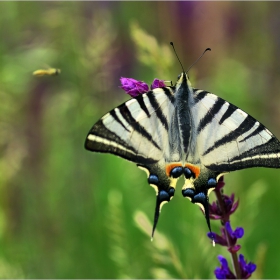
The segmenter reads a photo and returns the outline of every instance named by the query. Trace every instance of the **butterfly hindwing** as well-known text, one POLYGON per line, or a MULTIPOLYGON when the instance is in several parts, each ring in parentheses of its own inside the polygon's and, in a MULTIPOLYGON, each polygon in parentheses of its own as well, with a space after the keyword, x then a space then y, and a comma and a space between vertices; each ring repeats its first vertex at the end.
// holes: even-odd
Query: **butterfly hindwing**
POLYGON ((141 95, 126 102, 112 110, 102 117, 91 129, 86 139, 85 146, 88 150, 115 154, 135 163, 148 174, 148 183, 156 190, 156 204, 154 218, 153 235, 158 219, 163 202, 168 202, 173 197, 175 190, 176 180, 168 177, 165 170, 167 163, 166 161, 170 156, 168 131, 174 109, 173 88, 166 88, 162 89, 158 88, 145 94, 141 95))

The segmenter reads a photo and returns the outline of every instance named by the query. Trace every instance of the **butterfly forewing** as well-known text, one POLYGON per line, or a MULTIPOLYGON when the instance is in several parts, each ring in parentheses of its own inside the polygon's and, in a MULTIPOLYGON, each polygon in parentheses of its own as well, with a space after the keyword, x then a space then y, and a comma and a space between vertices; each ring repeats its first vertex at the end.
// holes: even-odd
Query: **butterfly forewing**
MULTIPOLYGON (((280 152, 280 144, 276 137, 264 126, 252 117, 237 107, 211 93, 206 93, 195 105, 192 109, 193 114, 198 116, 196 124, 197 126, 197 150, 202 163, 207 167, 213 170, 224 172, 259 166, 264 167, 280 167, 280 162, 279 158, 280 152)), ((202 91, 196 90, 194 96, 198 95, 202 91)))
POLYGON ((86 149, 93 151, 112 153, 138 164, 149 164, 165 158, 165 154, 169 152, 168 137, 168 125, 174 110, 172 102, 172 93, 171 88, 166 90, 156 89, 140 96, 129 100, 106 114, 93 126, 87 137, 85 145, 86 149))

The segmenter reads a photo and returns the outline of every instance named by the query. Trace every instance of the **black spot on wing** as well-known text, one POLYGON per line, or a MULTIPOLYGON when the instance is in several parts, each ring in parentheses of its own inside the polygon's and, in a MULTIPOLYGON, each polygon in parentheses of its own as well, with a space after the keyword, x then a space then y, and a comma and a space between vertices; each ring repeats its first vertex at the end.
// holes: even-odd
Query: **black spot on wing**
POLYGON ((225 103, 225 101, 219 98, 217 98, 216 102, 214 104, 203 118, 200 121, 197 130, 198 133, 204 129, 207 125, 207 124, 211 123, 216 114, 217 114, 225 103))
POLYGON ((146 93, 150 103, 155 111, 156 114, 158 118, 161 122, 163 126, 164 126, 167 131, 168 129, 168 123, 166 117, 163 113, 162 109, 161 109, 159 104, 156 99, 156 98, 153 92, 146 93))

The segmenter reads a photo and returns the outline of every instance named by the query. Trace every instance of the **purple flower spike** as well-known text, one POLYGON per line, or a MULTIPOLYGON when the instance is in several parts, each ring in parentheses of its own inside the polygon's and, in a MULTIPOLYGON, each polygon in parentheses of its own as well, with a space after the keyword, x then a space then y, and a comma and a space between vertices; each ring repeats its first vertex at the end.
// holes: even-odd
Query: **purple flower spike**
POLYGON ((235 239, 242 238, 244 234, 244 229, 241 227, 237 227, 235 231, 233 231, 231 227, 229 222, 228 221, 225 225, 225 227, 227 231, 230 235, 233 238, 237 238, 235 239))
POLYGON ((233 214, 237 208, 239 204, 239 200, 238 199, 235 203, 234 201, 235 195, 233 194, 229 197, 225 195, 224 198, 224 200, 226 208, 227 213, 229 213, 229 215, 233 214))
POLYGON ((251 275, 256 269, 256 265, 254 263, 250 262, 247 264, 245 260, 243 255, 241 253, 239 256, 239 261, 241 272, 241 278, 244 279, 248 279, 251 275))
POLYGON ((227 246, 227 241, 223 233, 222 232, 222 236, 219 235, 215 233, 209 232, 208 231, 207 235, 210 239, 214 240, 215 243, 223 246, 227 246))
POLYGON ((238 207, 239 203, 239 200, 235 201, 237 202, 234 201, 235 197, 233 193, 230 197, 226 195, 222 195, 222 197, 224 204, 225 209, 223 210, 226 212, 222 212, 218 203, 217 202, 217 201, 214 202, 210 205, 209 206, 210 219, 214 219, 216 220, 218 219, 229 220, 229 216, 235 212, 238 207))
POLYGON ((141 81, 136 80, 132 78, 124 78, 122 76, 120 80, 122 85, 121 88, 127 92, 131 97, 136 97, 140 95, 149 91, 149 88, 147 84, 141 81))
POLYGON ((215 273, 217 279, 248 279, 251 275, 256 269, 256 265, 250 262, 247 264, 245 260, 243 254, 238 256, 237 252, 241 249, 241 245, 237 244, 237 240, 243 237, 244 233, 244 229, 241 227, 237 227, 234 231, 231 227, 230 222, 230 215, 234 213, 239 205, 239 201, 234 201, 235 195, 228 196, 223 193, 222 189, 224 185, 223 177, 221 177, 218 182, 216 187, 214 191, 218 200, 210 205, 209 203, 209 215, 211 219, 220 219, 222 224, 221 231, 221 235, 212 232, 208 233, 208 237, 213 240, 217 244, 227 247, 227 249, 231 255, 234 272, 229 269, 227 260, 222 256, 218 256, 221 266, 215 269, 214 273, 215 273))
POLYGON ((214 272, 217 279, 236 279, 235 275, 232 272, 229 268, 228 265, 227 261, 223 256, 219 255, 218 258, 221 264, 221 267, 216 268, 214 272))
POLYGON ((229 220, 230 215, 234 213, 238 207, 239 203, 239 200, 235 201, 234 202, 235 196, 233 193, 231 196, 224 195, 221 190, 224 186, 225 184, 223 176, 221 176, 218 181, 217 185, 215 189, 216 195, 218 199, 218 195, 219 199, 211 204, 209 204, 209 215, 210 219, 216 219, 214 220, 220 219, 224 223, 229 220), (222 208, 221 206, 222 203, 222 208))
POLYGON ((156 88, 166 87, 164 86, 166 86, 163 80, 155 79, 154 80, 151 86, 151 88, 152 90, 156 88))
POLYGON ((239 244, 235 245, 231 247, 228 248, 228 250, 230 253, 234 253, 238 252, 241 248, 241 245, 237 245, 239 244))
MULTIPOLYGON (((230 269, 227 261, 223 256, 219 255, 218 258, 221 264, 221 266, 217 268, 216 268, 214 272, 217 279, 236 279, 236 277, 234 274, 230 269)), ((256 265, 254 263, 250 262, 247 264, 242 254, 240 254, 239 257, 239 261, 238 261, 241 273, 241 279, 248 279, 251 275, 256 269, 256 265)))
POLYGON ((211 240, 211 236, 213 236, 213 238, 216 244, 218 244, 222 246, 228 247, 228 251, 232 252, 236 252, 240 250, 241 246, 236 244, 237 240, 238 239, 243 237, 244 233, 244 229, 240 227, 236 228, 237 229, 233 231, 231 227, 229 222, 226 222, 225 226, 221 228, 221 235, 219 235, 215 233, 208 233, 208 236, 211 240))
POLYGON ((241 227, 235 228, 237 229, 233 231, 231 227, 229 222, 228 221, 225 225, 225 229, 228 233, 229 237, 228 237, 230 241, 231 246, 228 245, 228 251, 233 253, 239 251, 241 247, 241 246, 236 244, 237 240, 238 239, 242 238, 244 234, 244 229, 241 227))

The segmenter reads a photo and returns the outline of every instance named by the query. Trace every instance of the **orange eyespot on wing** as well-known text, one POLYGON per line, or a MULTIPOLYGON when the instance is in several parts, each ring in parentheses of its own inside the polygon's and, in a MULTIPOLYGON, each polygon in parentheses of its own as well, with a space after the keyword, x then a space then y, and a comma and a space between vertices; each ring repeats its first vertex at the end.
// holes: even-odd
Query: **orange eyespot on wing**
POLYGON ((195 179, 196 178, 199 176, 200 172, 200 168, 197 166, 187 163, 186 165, 185 163, 185 167, 190 169, 195 175, 195 179))
POLYGON ((166 165, 166 174, 169 178, 170 176, 170 174, 171 170, 172 170, 176 167, 181 167, 182 165, 183 164, 179 162, 175 163, 177 162, 166 165))

